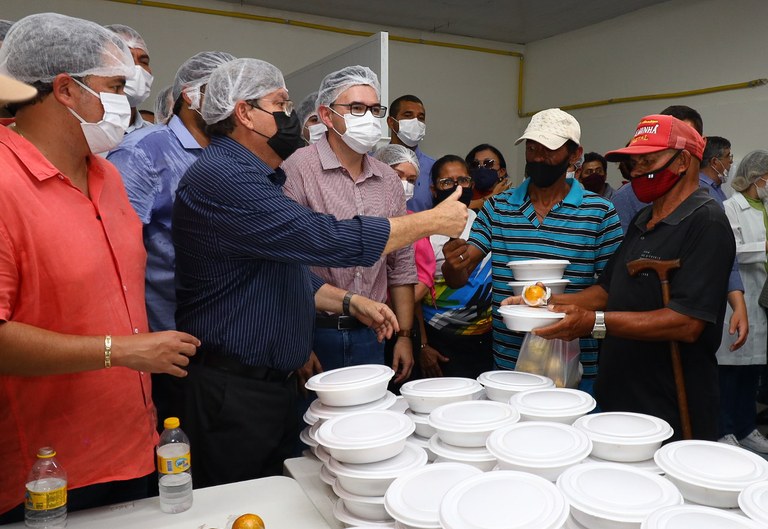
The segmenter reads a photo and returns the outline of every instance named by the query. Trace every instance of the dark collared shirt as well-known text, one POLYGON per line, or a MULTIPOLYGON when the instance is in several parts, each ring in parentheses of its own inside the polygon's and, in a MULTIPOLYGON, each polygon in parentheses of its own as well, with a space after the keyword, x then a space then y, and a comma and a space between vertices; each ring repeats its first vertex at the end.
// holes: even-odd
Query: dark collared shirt
POLYGON ((332 216, 313 212, 286 197, 281 190, 285 176, 280 169, 274 170, 241 144, 227 137, 215 137, 181 180, 177 192, 173 215, 173 239, 176 252, 177 328, 195 335, 202 341, 200 353, 232 357, 247 365, 293 370, 304 364, 310 352, 315 314, 313 294, 322 283, 312 279, 307 266, 370 266, 378 260, 389 237, 389 221, 383 218, 361 217, 338 221, 332 216))

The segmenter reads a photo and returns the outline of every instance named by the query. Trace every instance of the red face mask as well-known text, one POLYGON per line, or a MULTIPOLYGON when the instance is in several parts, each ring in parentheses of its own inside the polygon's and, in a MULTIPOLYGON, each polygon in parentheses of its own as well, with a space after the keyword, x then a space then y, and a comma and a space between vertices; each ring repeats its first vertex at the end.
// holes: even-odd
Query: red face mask
POLYGON ((648 173, 640 175, 631 179, 632 188, 639 200, 646 203, 652 202, 664 195, 681 179, 682 175, 673 171, 668 168, 679 155, 683 151, 678 151, 663 167, 648 173))

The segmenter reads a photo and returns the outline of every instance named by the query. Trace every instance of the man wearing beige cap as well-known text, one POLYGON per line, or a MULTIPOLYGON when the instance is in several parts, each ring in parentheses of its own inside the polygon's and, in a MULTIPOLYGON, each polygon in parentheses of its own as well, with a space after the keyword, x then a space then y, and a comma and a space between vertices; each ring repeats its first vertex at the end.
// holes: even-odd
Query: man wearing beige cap
POLYGON ((623 241, 595 285, 577 294, 555 295, 550 301, 553 310, 567 314, 559 323, 533 332, 546 338, 569 339, 598 332, 606 336, 602 347, 596 393, 598 403, 604 411, 628 411, 650 414, 666 420, 676 430, 672 440, 681 439, 683 420, 678 408, 677 385, 674 378, 670 341, 678 342, 693 438, 715 440, 718 436, 719 393, 716 353, 721 340, 728 280, 735 253, 734 237, 727 218, 717 202, 699 187, 698 175, 705 142, 694 129, 672 116, 652 115, 642 119, 629 146, 606 154, 608 161, 628 161, 631 171, 631 184, 639 200, 653 204, 641 212, 630 225, 623 241), (670 290, 669 303, 664 304, 658 272, 647 269, 631 276, 627 264, 640 258, 665 266, 670 260, 680 259, 679 266, 669 274, 670 290))
MULTIPOLYGON (((454 240, 444 246, 445 263, 442 269, 449 287, 456 288, 466 283, 468 277, 488 252, 492 252, 494 358, 499 369, 514 369, 525 334, 507 329, 497 309, 502 300, 513 294, 509 282, 513 280, 512 270, 507 266, 509 261, 535 259, 566 259, 570 261, 562 277, 569 280, 567 292, 578 292, 593 284, 618 246, 622 235, 618 217, 611 203, 575 184, 575 179, 565 177, 569 165, 581 157, 580 126, 573 116, 557 108, 540 111, 532 119, 518 143, 525 141, 526 178, 520 186, 489 199, 474 222, 468 241, 454 240)), ((597 370, 597 341, 586 333, 580 343, 584 376, 580 387, 590 392, 597 370)))

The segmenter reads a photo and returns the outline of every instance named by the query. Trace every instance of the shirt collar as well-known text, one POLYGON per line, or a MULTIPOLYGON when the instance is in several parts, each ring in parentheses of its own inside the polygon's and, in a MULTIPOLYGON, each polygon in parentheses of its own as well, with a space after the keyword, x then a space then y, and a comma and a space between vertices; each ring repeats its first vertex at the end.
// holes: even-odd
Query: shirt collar
MULTIPOLYGON (((570 190, 564 198, 563 203, 578 207, 583 203, 584 191, 582 185, 576 185, 574 178, 566 178, 566 183, 570 185, 570 190)), ((509 196, 509 204, 520 206, 524 203, 528 195, 528 188, 531 180, 527 177, 509 196)))
MULTIPOLYGON (((314 144, 317 150, 322 170, 327 171, 338 169, 344 169, 338 158, 332 149, 326 135, 324 135, 318 142, 314 144)), ((371 163, 371 158, 367 153, 363 157, 363 170, 360 176, 357 180, 359 182, 363 181, 370 177, 374 176, 381 177, 383 172, 378 167, 371 163)))
MULTIPOLYGON (((714 200, 709 194, 706 189, 699 188, 690 195, 671 213, 659 222, 670 225, 678 225, 699 208, 709 202, 714 200)), ((652 213, 652 205, 643 209, 638 216, 636 220, 635 225, 643 232, 647 231, 647 224, 651 217, 652 213)))
POLYGON ((40 181, 43 181, 60 174, 59 170, 51 164, 33 144, 15 132, 9 129, 8 126, 15 123, 15 119, 3 120, 0 129, 0 144, 6 145, 17 157, 30 173, 40 181))
POLYGON ((720 189, 721 185, 720 183, 717 183, 706 174, 704 172, 700 172, 699 175, 699 179, 700 183, 706 184, 716 189, 720 189))
POLYGON ((258 171, 264 174, 274 183, 280 187, 285 181, 285 173, 280 169, 275 169, 271 167, 258 156, 243 145, 230 137, 226 136, 216 135, 211 138, 210 146, 217 146, 231 152, 237 157, 255 166, 258 171))
POLYGON ((188 150, 197 149, 202 149, 202 148, 192 135, 178 116, 173 115, 167 125, 168 127, 178 139, 183 148, 188 150))

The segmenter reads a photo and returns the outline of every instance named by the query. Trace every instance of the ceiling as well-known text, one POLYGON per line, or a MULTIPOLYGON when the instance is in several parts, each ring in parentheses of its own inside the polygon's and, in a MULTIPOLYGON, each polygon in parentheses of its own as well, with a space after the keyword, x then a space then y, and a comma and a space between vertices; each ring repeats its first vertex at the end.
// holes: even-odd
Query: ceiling
POLYGON ((223 0, 231 3, 367 23, 387 27, 401 27, 425 32, 477 38, 515 44, 525 44, 607 20, 642 8, 661 3, 668 0, 362 0, 223 0))

